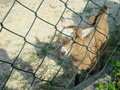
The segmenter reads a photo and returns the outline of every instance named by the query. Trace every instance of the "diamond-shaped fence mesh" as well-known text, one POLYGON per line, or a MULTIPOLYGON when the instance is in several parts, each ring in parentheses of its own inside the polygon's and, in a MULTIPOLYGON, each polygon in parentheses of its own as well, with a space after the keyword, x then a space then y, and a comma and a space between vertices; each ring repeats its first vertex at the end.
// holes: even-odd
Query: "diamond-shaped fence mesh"
MULTIPOLYGON (((118 51, 119 45, 119 40, 108 38, 108 42, 112 42, 113 47, 110 47, 110 52, 107 57, 103 69, 98 73, 93 76, 90 76, 90 73, 92 70, 84 72, 84 78, 81 82, 80 84, 75 87, 73 87, 74 80, 76 73, 73 73, 72 68, 73 64, 70 63, 69 60, 65 60, 61 58, 58 52, 59 48, 54 41, 55 41, 57 36, 59 36, 58 33, 64 35, 73 39, 73 42, 71 46, 75 43, 87 48, 86 54, 88 52, 95 54, 91 51, 93 50, 89 50, 88 47, 90 43, 92 39, 91 37, 91 39, 88 45, 88 46, 82 45, 75 41, 74 41, 73 37, 67 35, 62 32, 59 28, 59 24, 61 19, 65 14, 67 12, 71 12, 74 18, 74 14, 75 15, 80 19, 76 21, 77 25, 82 26, 82 22, 83 23, 90 25, 92 25, 84 19, 84 14, 89 15, 94 8, 95 12, 97 10, 105 5, 107 5, 107 2, 111 2, 108 0, 101 0, 102 4, 100 3, 95 2, 95 0, 81 0, 81 3, 78 5, 80 6, 79 10, 81 7, 82 2, 85 2, 84 8, 82 12, 80 13, 79 13, 74 10, 75 9, 70 7, 72 0, 54 0, 49 2, 54 3, 56 3, 56 7, 51 4, 47 4, 46 0, 33 0, 33 5, 29 7, 29 6, 29 4, 23 4, 26 3, 22 0, 14 0, 11 5, 8 11, 1 21, 0 24, 0 40, 1 38, 0 47, 0 81, 0 89, 16 89, 16 88, 21 90, 26 88, 28 89, 30 88, 34 90, 46 90, 54 88, 56 90, 68 89, 72 88, 80 90, 88 86, 103 75, 103 74, 107 72, 107 66, 109 65, 109 61, 114 59, 114 55, 118 51), (50 16, 47 17, 51 12, 55 12, 55 14, 60 13, 54 17, 54 14, 49 17, 50 16), (45 10, 50 9, 48 8, 52 8, 51 10, 46 13, 41 11, 45 10), (58 9, 60 10, 55 11, 55 10, 58 6, 62 6, 58 9), (93 8, 87 7, 91 5, 90 4, 94 6, 93 8), (22 17, 27 19, 22 21, 22 17), (7 51, 11 53, 7 56, 7 51), (52 32, 52 36, 50 36, 50 32, 52 32), (9 39, 12 37, 12 38, 11 42, 9 39), (35 2, 38 4, 35 6, 35 2), (57 4, 58 1, 61 4, 57 4), (2 45, 3 42, 8 42, 3 44, 2 45), (7 45, 5 47, 5 44, 9 44, 7 45), (33 9, 29 8, 34 7, 33 9), (4 33, 4 36, 1 35, 4 33), (48 44, 48 40, 49 38, 49 42, 48 44), (18 10, 15 12, 13 11, 18 10), (32 48, 32 50, 29 49, 32 48), (25 14, 23 13, 26 12, 25 14), (48 19, 43 19, 46 18, 48 19)), ((109 35, 116 33, 117 29, 119 30, 120 21, 115 18, 119 16, 120 8, 120 2, 117 3, 113 3, 119 7, 116 9, 117 13, 113 16, 112 17, 112 13, 106 13, 106 14, 110 20, 110 24, 112 21, 112 25, 110 25, 110 30, 109 35)), ((96 31, 97 33, 97 31, 105 36, 105 35, 97 30, 96 31)), ((68 57, 64 59, 71 59, 68 57)), ((80 1, 76 0, 72 2, 80 1)), ((75 4, 74 7, 78 7, 75 4)), ((119 38, 117 36, 113 38, 119 38)), ((90 16, 85 16, 88 17, 90 16)), ((99 58, 99 53, 98 56, 99 58)))

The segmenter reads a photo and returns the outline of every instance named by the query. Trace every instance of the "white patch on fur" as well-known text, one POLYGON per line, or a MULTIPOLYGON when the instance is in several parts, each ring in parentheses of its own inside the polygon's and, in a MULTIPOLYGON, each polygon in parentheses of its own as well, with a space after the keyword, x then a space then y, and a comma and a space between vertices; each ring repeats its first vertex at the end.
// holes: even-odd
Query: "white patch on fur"
POLYGON ((65 29, 63 31, 64 34, 67 34, 63 36, 67 37, 69 36, 65 36, 67 35, 72 36, 73 36, 75 32, 74 33, 74 29, 71 28, 65 29))
POLYGON ((67 49, 64 47, 62 47, 61 50, 61 52, 65 52, 65 56, 68 52, 67 49))
POLYGON ((86 37, 87 36, 94 30, 95 30, 93 26, 92 28, 83 29, 82 32, 82 38, 86 37))

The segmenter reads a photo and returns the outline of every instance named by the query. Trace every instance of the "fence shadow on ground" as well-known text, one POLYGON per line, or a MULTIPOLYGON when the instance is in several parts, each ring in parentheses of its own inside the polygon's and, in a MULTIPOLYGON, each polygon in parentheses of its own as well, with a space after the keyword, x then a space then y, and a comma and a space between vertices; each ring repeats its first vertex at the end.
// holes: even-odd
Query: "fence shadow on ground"
MULTIPOLYGON (((0 89, 1 89, 5 82, 6 82, 8 74, 9 74, 11 70, 10 71, 11 65, 10 64, 3 62, 0 61, 0 89)), ((0 49, 0 57, 1 55, 0 60, 4 61, 5 60, 6 61, 10 60, 10 59, 6 51, 7 50, 5 50, 1 48, 0 49), (4 60, 2 60, 3 58, 4 60), (5 58, 4 59, 4 57, 5 57, 5 58)), ((7 86, 6 88, 8 89, 7 86)))
MULTIPOLYGON (((73 73, 72 70, 72 65, 71 58, 66 58, 66 60, 65 60, 61 57, 59 52, 60 50, 60 46, 57 42, 57 41, 52 43, 49 45, 48 43, 42 42, 36 37, 36 46, 41 46, 39 47, 47 48, 46 51, 47 49, 47 54, 44 53, 43 50, 40 49, 35 47, 35 49, 37 53, 38 58, 41 59, 42 59, 42 58, 45 54, 48 59, 49 57, 48 62, 49 60, 49 59, 54 61, 58 67, 59 66, 60 66, 59 70, 60 70, 58 73, 62 72, 61 71, 62 69, 63 74, 58 76, 58 75, 55 76, 53 82, 58 85, 58 88, 60 85, 61 88, 66 86, 68 82, 69 79, 72 78, 73 73), (47 47, 48 45, 48 49, 47 47)), ((53 71, 56 72, 57 74, 57 71, 53 71)), ((53 86, 54 88, 54 85, 53 86)))
MULTIPOLYGON (((12 59, 10 59, 6 51, 7 50, 5 50, 1 48, 0 49, 0 57, 1 55, 0 60, 0 90, 2 88, 4 90, 13 90, 13 88, 8 88, 10 87, 6 86, 7 82, 10 82, 12 81, 9 81, 10 78, 12 77, 12 79, 16 79, 15 80, 19 78, 15 76, 12 76, 11 75, 15 75, 13 74, 14 70, 11 74, 10 73, 13 67, 11 67, 12 63, 11 64, 10 60, 14 60, 14 58, 12 59), (6 85, 5 86, 5 87, 2 86, 6 85), (9 74, 10 76, 9 78, 9 74), (8 81, 7 80, 8 78, 8 81)), ((13 69, 16 70, 22 75, 25 80, 27 80, 27 83, 25 85, 29 84, 33 81, 31 80, 28 79, 28 74, 27 76, 25 71, 24 73, 21 69, 20 71, 19 68, 14 69, 16 68, 13 69)), ((23 61, 22 58, 18 58, 18 60, 20 60, 23 64, 27 64, 28 66, 31 70, 32 72, 32 68, 28 63, 23 61)))

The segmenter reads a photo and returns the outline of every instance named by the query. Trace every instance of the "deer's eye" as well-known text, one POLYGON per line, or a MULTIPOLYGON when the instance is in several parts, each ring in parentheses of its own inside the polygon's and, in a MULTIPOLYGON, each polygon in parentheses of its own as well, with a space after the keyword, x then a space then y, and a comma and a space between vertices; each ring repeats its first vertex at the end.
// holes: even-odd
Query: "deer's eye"
POLYGON ((67 43, 64 41, 62 41, 62 45, 65 45, 67 43))
POLYGON ((66 39, 64 40, 63 40, 62 44, 65 45, 69 43, 70 41, 70 39, 66 39))

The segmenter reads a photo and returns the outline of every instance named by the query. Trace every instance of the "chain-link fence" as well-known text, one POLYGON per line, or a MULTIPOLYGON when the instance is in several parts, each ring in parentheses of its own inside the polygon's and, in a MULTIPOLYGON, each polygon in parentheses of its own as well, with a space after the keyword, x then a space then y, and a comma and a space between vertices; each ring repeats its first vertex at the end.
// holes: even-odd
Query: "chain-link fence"
MULTIPOLYGON (((12 75, 13 71, 15 70, 26 73, 31 75, 32 79, 29 83, 30 83, 29 89, 30 88, 31 88, 35 85, 36 79, 39 80, 39 84, 40 82, 44 82, 47 83, 46 86, 51 86, 48 88, 51 88, 55 86, 61 87, 65 89, 70 88, 71 88, 71 84, 73 83, 76 73, 72 74, 71 73, 67 73, 67 74, 71 74, 70 78, 67 79, 67 84, 64 85, 65 80, 64 82, 61 81, 60 83, 56 83, 53 81, 57 78, 58 82, 59 81, 58 76, 59 78, 58 74, 65 65, 64 64, 65 61, 59 56, 60 55, 55 53, 57 52, 52 53, 48 51, 55 48, 53 47, 55 43, 53 42, 58 33, 66 35, 62 32, 62 31, 57 28, 59 27, 57 27, 66 10, 68 10, 79 17, 77 18, 80 18, 80 22, 78 24, 80 27, 82 22, 83 22, 89 25, 92 25, 85 20, 84 21, 83 14, 86 12, 86 9, 89 3, 91 3, 98 7, 97 9, 102 7, 105 5, 106 5, 107 0, 102 0, 105 2, 101 5, 100 5, 93 1, 95 0, 89 0, 85 1, 87 2, 85 7, 82 13, 78 13, 72 9, 68 7, 68 4, 69 0, 59 0, 64 6, 64 8, 60 16, 59 17, 58 21, 54 24, 46 20, 45 20, 41 17, 38 14, 39 9, 43 6, 41 5, 47 0, 42 0, 36 10, 33 10, 25 5, 21 1, 17 0, 14 0, 14 1, 11 6, 9 10, 2 20, 1 19, 0 25, 1 35, 4 30, 17 36, 23 40, 23 44, 21 48, 17 54, 17 56, 15 56, 12 62, 10 62, 1 58, 0 59, 1 65, 3 62, 3 64, 5 63, 11 66, 10 67, 9 73, 10 72, 6 77, 5 81, 1 84, 0 88, 4 90, 6 86, 7 83, 12 75), (4 25, 5 20, 9 17, 10 12, 12 11, 15 6, 16 3, 23 7, 23 8, 27 9, 27 11, 31 12, 34 14, 34 18, 31 19, 33 20, 29 28, 29 29, 24 36, 20 34, 13 30, 11 30, 4 25), (43 46, 41 45, 37 45, 40 44, 42 43, 40 42, 37 37, 36 40, 39 43, 37 44, 35 44, 31 43, 27 38, 27 37, 30 33, 35 23, 38 19, 45 23, 46 23, 51 26, 54 27, 55 30, 53 35, 50 39, 50 42, 48 43, 43 42, 42 44, 44 44, 43 46), (19 57, 23 51, 26 45, 32 45, 37 50, 38 57, 39 55, 39 54, 43 56, 39 58, 42 60, 37 62, 37 66, 34 71, 29 69, 27 70, 23 68, 20 68, 16 66, 16 62, 20 60, 19 57), (60 67, 56 70, 54 75, 53 76, 51 80, 47 80, 41 77, 38 77, 36 74, 41 67, 44 62, 46 57, 50 57, 52 56, 56 59, 61 62, 59 63, 60 67), (62 83, 63 83, 63 85, 59 84, 62 83), (42 51, 42 53, 39 52, 42 51), (51 56, 49 56, 50 54, 51 56)), ((89 75, 91 70, 89 72, 85 71, 85 78, 82 80, 84 81, 79 84, 81 85, 76 86, 75 89, 81 90, 89 85, 99 78, 105 73, 106 73, 107 68, 106 67, 108 66, 109 62, 114 54, 117 50, 119 46, 119 40, 118 40, 114 43, 114 47, 111 48, 112 53, 110 53, 106 60, 105 65, 101 71, 93 76, 90 77, 89 75)), ((120 23, 110 14, 106 13, 107 16, 113 20, 114 24, 114 26, 118 26, 119 28, 120 23)), ((88 48, 87 51, 88 52, 93 53, 88 48)), ((111 32, 113 33, 117 31, 115 30, 116 31, 112 31, 109 33, 111 36, 111 32)), ((87 12, 89 12, 90 14, 91 9, 88 9, 87 12)), ((65 70, 69 70, 71 68, 69 67, 65 70)), ((119 13, 120 11, 120 7, 117 12, 119 13)), ((57 7, 51 6, 51 8, 55 8, 57 7)), ((108 38, 108 43, 111 39, 108 38)), ((73 65, 71 64, 67 65, 70 66, 73 65)), ((119 14, 116 14, 116 18, 118 15, 119 14)), ((85 47, 87 48, 89 46, 89 45, 85 47)), ((64 79, 65 75, 64 77, 60 76, 64 79)), ((30 19, 32 18, 28 18, 26 19, 30 19)), ((3 36, 1 39, 4 38, 3 36)), ((73 44, 75 42, 74 40, 73 44)), ((80 44, 77 42, 76 42, 76 43, 80 44)), ((70 77, 68 76, 66 76, 66 77, 70 77)), ((48 14, 50 13, 49 11, 48 14)), ((53 18, 55 17, 50 17, 53 18)), ((14 26, 17 27, 19 26, 14 26)), ((4 50, 3 51, 6 53, 4 50)), ((73 71, 68 71, 71 72, 73 71)), ((45 8, 47 8, 46 6, 45 8)), ((45 34, 44 32, 43 34, 45 34)), ((70 38, 72 38, 71 36, 70 38)), ((4 67, 6 67, 5 65, 4 67)), ((40 90, 40 88, 38 89, 40 90)), ((45 88, 44 90, 46 90, 45 88)), ((17 18, 17 15, 16 16, 17 18)), ((24 18, 24 15, 23 16, 24 18)), ((92 38, 91 39, 92 41, 92 38)), ((49 76, 49 73, 48 74, 49 76)))

